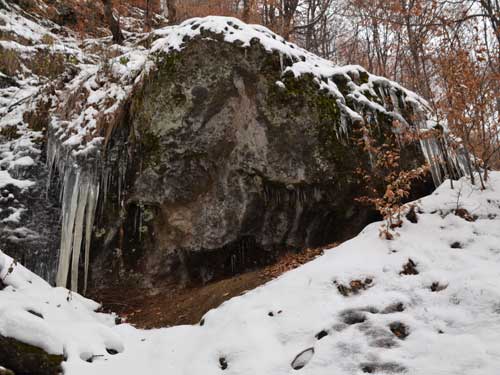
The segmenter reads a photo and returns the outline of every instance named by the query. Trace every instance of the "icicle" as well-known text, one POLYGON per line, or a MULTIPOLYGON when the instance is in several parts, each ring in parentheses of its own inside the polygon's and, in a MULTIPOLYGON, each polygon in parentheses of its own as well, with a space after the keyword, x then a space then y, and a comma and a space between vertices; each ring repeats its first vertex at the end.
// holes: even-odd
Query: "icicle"
POLYGON ((99 184, 91 184, 90 190, 89 192, 87 210, 85 228, 85 247, 84 270, 84 293, 86 293, 87 287, 88 277, 88 273, 90 258, 90 248, 94 223, 95 213, 97 206, 97 202, 99 195, 99 184))
POLYGON ((399 101, 397 96, 395 92, 392 90, 390 90, 390 97, 393 104, 394 109, 393 110, 398 113, 401 114, 402 110, 399 105, 399 101))
POLYGON ((89 175, 85 172, 77 171, 76 174, 70 170, 65 173, 64 194, 62 213, 63 219, 62 224, 60 254, 57 278, 57 286, 66 287, 71 259, 71 290, 78 291, 79 262, 83 243, 85 247, 84 272, 84 291, 87 287, 89 262, 93 226, 99 193, 99 187, 96 176, 89 175))
MULTIPOLYGON (((370 147, 368 147, 367 151, 368 151, 370 165, 372 172, 374 169, 374 156, 370 147)), ((363 137, 365 144, 369 144, 369 140, 366 134, 364 134, 363 137)))
POLYGON ((78 270, 82 241, 85 216, 85 211, 87 204, 87 199, 90 186, 89 185, 88 177, 85 177, 79 188, 80 189, 77 203, 73 237, 72 250, 71 280, 71 290, 78 291, 78 270))
POLYGON ((60 186, 59 191, 59 198, 61 202, 61 233, 59 253, 59 257, 57 262, 56 285, 62 287, 68 287, 68 282, 74 292, 78 290, 80 256, 82 251, 85 251, 84 266, 84 289, 87 288, 88 271, 90 258, 89 253, 91 244, 93 227, 98 201, 101 180, 108 183, 110 173, 105 173, 99 168, 100 152, 96 147, 94 155, 74 153, 72 148, 64 146, 56 133, 49 129, 47 149, 47 163, 48 170, 47 195, 54 181, 54 174, 59 175, 57 182, 60 186))
POLYGON ((281 52, 279 53, 280 59, 280 66, 281 72, 283 75, 284 67, 283 54, 281 52))
POLYGON ((48 170, 48 174, 46 190, 46 197, 48 197, 51 184, 53 176, 53 171, 56 164, 56 156, 57 154, 52 140, 51 139, 50 135, 49 134, 47 145, 47 154, 48 170))
POLYGON ((75 220, 78 199, 79 191, 79 185, 80 171, 77 171, 75 176, 70 170, 65 176, 62 213, 63 221, 62 219, 61 241, 58 270, 56 280, 56 286, 66 287, 72 249, 73 231, 75 220))
POLYGON ((433 180, 434 183, 436 187, 440 185, 441 181, 440 172, 436 165, 436 155, 433 153, 431 148, 429 144, 429 140, 428 139, 424 139, 420 141, 422 149, 431 168, 431 173, 433 180))

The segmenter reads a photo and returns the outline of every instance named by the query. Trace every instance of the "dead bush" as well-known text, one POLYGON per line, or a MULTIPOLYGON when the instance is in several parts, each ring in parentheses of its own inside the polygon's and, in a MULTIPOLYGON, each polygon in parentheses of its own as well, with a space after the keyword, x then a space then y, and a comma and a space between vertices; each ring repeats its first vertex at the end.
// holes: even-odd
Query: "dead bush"
POLYGON ((17 52, 15 50, 7 49, 0 47, 0 72, 1 72, 9 76, 14 76, 19 72, 19 68, 21 64, 21 62, 17 52))
POLYGON ((34 57, 30 58, 26 63, 28 68, 36 75, 45 77, 50 79, 54 79, 61 75, 65 70, 66 59, 64 55, 60 53, 56 53, 52 52, 47 49, 38 50, 34 57))

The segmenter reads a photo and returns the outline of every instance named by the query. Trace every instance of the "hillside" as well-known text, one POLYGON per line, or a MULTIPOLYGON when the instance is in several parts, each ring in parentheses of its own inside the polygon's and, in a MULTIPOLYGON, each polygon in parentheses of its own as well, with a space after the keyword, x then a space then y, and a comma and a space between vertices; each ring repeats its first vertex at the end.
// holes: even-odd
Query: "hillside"
MULTIPOLYGON (((186 19, 196 1, 180 5, 176 21, 155 14, 159 9, 168 17, 167 2, 126 1, 114 9, 126 41, 115 45, 107 28, 103 1, 0 0, 0 375, 175 374, 330 374, 495 375, 500 367, 500 267, 500 172, 490 171, 496 153, 491 114, 483 124, 472 117, 442 116, 443 108, 454 109, 458 104, 436 103, 434 93, 428 101, 402 85, 357 65, 337 65, 291 42, 291 31, 269 21, 284 37, 263 26, 220 15, 186 19), (155 10, 147 26, 144 4, 155 10)), ((431 83, 414 83, 409 87, 431 89, 431 83)), ((240 8, 237 3, 232 14, 246 19, 240 8)), ((465 111, 487 109, 465 103, 465 111)), ((202 0, 207 9, 215 9, 216 2, 202 0)))

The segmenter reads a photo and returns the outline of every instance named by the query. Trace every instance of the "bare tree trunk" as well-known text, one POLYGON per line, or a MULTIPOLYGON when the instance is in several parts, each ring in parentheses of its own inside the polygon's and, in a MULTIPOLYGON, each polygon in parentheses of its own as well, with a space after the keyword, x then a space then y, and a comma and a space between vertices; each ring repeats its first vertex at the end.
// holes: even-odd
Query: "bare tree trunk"
POLYGON ((282 18, 282 30, 281 35, 287 40, 289 40, 292 32, 292 27, 293 21, 298 5, 298 0, 284 0, 282 6, 281 12, 282 18))
POLYGON ((475 185, 475 181, 473 172, 472 168, 470 155, 466 147, 463 147, 464 155, 466 159, 466 166, 468 170, 471 181, 472 184, 475 185))
POLYGON ((165 17, 168 17, 168 7, 167 0, 160 0, 160 10, 161 14, 165 17))
POLYGON ((124 38, 120 28, 119 21, 114 17, 113 12, 112 0, 102 0, 104 7, 104 13, 105 17, 110 29, 113 36, 113 42, 117 44, 123 44, 124 38))
POLYGON ((144 21, 144 31, 148 32, 151 31, 151 0, 146 0, 145 18, 144 21))
POLYGON ((175 24, 177 21, 177 0, 165 0, 168 14, 168 20, 170 24, 175 24))
POLYGON ((243 0, 243 12, 242 17, 243 21, 248 23, 250 20, 251 6, 252 8, 251 0, 243 0))
MULTIPOLYGON (((479 0, 480 4, 485 12, 486 12, 487 16, 490 21, 493 30, 496 38, 500 47, 500 2, 497 0, 479 0)), ((499 53, 500 55, 500 50, 499 53)))

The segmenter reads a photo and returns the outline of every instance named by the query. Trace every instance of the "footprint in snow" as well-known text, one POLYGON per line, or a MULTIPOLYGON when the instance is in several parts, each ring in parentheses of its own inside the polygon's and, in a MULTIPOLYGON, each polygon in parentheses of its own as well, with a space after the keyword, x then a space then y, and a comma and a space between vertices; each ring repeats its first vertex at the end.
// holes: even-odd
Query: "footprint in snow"
POLYGON ((222 370, 226 370, 228 367, 228 363, 225 357, 220 357, 219 360, 219 366, 222 370))
POLYGON ((448 285, 446 284, 442 284, 438 282, 433 282, 431 286, 430 285, 430 290, 433 292, 439 292, 447 288, 448 285))
POLYGON ((408 327, 404 324, 400 322, 394 322, 389 325, 389 327, 391 331, 395 336, 401 340, 404 340, 409 335, 409 331, 408 327))
POLYGON ((349 310, 341 314, 343 322, 348 325, 352 325, 362 323, 366 321, 366 315, 361 312, 354 310, 349 311, 349 310))
POLYGON ((382 314, 389 314, 399 312, 403 312, 405 309, 405 307, 403 303, 399 302, 400 303, 395 303, 387 306, 382 312, 382 314))
POLYGON ((415 262, 412 259, 408 259, 408 263, 404 264, 402 269, 399 274, 402 275, 418 275, 419 273, 416 266, 417 266, 415 262))
POLYGON ((320 340, 325 337, 329 334, 327 330, 322 330, 316 334, 315 337, 318 340, 320 340))
POLYGON ((396 363, 391 362, 383 363, 371 362, 369 363, 365 363, 361 365, 361 370, 365 373, 371 373, 378 374, 376 373, 385 374, 391 374, 405 372, 406 368, 396 363))
POLYGON ((299 370, 306 366, 308 363, 312 358, 314 354, 314 348, 310 348, 306 349, 298 354, 294 359, 291 364, 291 367, 295 370, 299 370))

